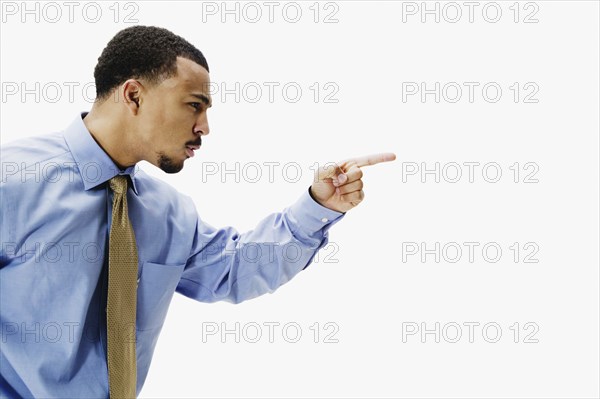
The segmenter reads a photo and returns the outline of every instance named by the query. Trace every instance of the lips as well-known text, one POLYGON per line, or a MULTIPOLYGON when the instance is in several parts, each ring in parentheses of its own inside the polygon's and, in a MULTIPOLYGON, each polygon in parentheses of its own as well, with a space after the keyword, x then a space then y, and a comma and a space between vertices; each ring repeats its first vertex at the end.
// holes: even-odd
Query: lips
POLYGON ((200 148, 201 144, 196 144, 194 145, 186 145, 186 153, 188 156, 189 157, 193 157, 194 155, 194 151, 198 150, 200 148))

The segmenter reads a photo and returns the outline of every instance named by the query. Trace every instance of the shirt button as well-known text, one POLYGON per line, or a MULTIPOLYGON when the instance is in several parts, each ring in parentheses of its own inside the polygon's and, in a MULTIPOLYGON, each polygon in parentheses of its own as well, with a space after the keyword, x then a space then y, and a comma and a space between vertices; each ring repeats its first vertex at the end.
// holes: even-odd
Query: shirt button
POLYGON ((321 222, 326 223, 330 220, 329 219, 324 217, 324 218, 321 219, 321 222))

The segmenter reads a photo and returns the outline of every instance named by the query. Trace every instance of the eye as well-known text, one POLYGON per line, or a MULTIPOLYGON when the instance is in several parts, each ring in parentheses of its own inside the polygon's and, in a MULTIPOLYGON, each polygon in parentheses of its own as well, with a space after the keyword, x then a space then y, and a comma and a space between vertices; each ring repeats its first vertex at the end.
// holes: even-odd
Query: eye
POLYGON ((193 102, 189 104, 193 107, 193 108, 197 110, 201 110, 202 106, 202 104, 197 102, 193 102))

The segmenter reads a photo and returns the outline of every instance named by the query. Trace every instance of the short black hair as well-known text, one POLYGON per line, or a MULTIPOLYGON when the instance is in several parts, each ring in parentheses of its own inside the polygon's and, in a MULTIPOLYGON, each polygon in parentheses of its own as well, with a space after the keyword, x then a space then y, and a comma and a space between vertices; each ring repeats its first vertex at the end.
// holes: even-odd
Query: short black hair
POLYGON ((183 57, 195 62, 209 71, 207 62, 201 51, 181 37, 164 28, 138 25, 121 30, 110 40, 102 52, 94 71, 96 90, 96 99, 101 101, 108 97, 112 91, 122 83, 131 78, 144 78, 153 83, 157 83, 176 74, 177 68, 176 63, 177 57, 183 57))

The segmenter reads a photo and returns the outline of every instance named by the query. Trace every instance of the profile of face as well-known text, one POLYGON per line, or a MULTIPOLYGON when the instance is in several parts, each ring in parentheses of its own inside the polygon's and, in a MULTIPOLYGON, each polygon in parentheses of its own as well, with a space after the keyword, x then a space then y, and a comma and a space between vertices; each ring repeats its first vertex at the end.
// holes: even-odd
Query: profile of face
POLYGON ((145 85, 136 99, 137 107, 135 122, 136 135, 140 141, 142 158, 168 173, 176 173, 182 170, 185 160, 194 156, 194 151, 200 148, 202 141, 202 136, 209 134, 207 111, 212 105, 212 100, 210 94, 210 78, 207 70, 195 62, 185 58, 177 57, 177 74, 152 85, 145 85))

